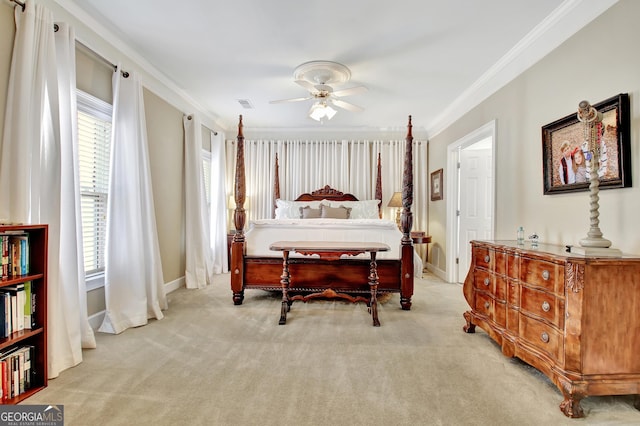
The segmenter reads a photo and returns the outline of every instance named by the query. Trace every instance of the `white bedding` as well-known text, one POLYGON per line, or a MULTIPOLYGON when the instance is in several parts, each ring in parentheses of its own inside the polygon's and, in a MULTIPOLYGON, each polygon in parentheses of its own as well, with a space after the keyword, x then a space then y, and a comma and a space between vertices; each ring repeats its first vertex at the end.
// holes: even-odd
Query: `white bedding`
MULTIPOLYGON (((394 221, 383 219, 332 219, 321 218, 317 219, 267 219, 250 221, 248 228, 245 234, 246 256, 275 257, 281 257, 281 253, 269 250, 269 245, 276 241, 362 241, 385 243, 389 245, 391 251, 378 253, 377 259, 400 259, 400 250, 402 234, 394 221)), ((416 277, 422 277, 422 260, 414 251, 414 269, 416 277)), ((368 258, 368 253, 358 256, 368 258)), ((292 257, 301 255, 292 252, 292 257)))

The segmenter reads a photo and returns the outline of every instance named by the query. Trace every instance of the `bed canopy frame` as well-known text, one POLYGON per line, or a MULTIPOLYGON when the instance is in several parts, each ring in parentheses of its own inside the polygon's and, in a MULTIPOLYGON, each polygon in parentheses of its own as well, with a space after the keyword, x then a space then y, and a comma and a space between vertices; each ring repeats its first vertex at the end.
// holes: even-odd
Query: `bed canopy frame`
MULTIPOLYGON (((280 277, 282 270, 282 259, 278 257, 254 257, 246 254, 245 236, 246 214, 244 207, 246 197, 243 122, 240 114, 238 127, 234 192, 235 207, 233 219, 235 229, 231 246, 231 285, 234 305, 243 304, 245 289, 281 290, 280 277)), ((402 207, 400 225, 402 236, 400 243, 400 259, 390 259, 378 260, 378 268, 379 282, 378 293, 400 293, 400 303, 403 310, 410 310, 413 291, 414 269, 414 254, 413 243, 410 234, 413 223, 413 215, 411 209, 413 202, 413 141, 411 116, 408 116, 402 188, 402 207)), ((296 259, 290 267, 297 270, 293 275, 298 278, 293 290, 303 293, 316 292, 326 290, 327 286, 345 293, 369 293, 369 285, 361 280, 369 266, 368 261, 361 259, 342 259, 338 262, 330 262, 313 258, 296 259)), ((327 185, 310 193, 301 194, 296 200, 305 201, 328 199, 335 201, 358 200, 351 194, 346 194, 327 185)), ((378 155, 375 197, 379 202, 379 212, 382 202, 382 189, 380 159, 378 155)), ((278 160, 276 156, 274 194, 276 199, 280 198, 278 167, 278 160)))

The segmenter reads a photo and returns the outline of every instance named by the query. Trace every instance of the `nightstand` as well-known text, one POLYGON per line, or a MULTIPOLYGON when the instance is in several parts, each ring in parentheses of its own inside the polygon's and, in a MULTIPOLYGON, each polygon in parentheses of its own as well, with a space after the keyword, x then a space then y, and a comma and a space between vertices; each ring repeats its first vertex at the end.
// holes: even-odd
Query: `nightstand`
POLYGON ((431 241, 431 236, 427 235, 423 235, 425 236, 411 236, 412 240, 414 244, 429 244, 431 241))
POLYGON ((411 234, 411 238, 413 242, 414 246, 416 244, 425 244, 425 254, 423 258, 422 257, 423 263, 423 268, 426 261, 427 263, 428 257, 428 245, 431 241, 431 237, 430 235, 426 235, 422 232, 412 232, 411 234))

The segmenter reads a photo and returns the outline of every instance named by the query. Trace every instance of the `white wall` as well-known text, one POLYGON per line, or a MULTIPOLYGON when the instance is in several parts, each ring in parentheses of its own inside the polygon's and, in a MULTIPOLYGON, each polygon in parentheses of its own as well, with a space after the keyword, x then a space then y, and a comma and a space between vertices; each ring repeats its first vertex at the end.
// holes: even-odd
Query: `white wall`
MULTIPOLYGON (((640 210, 640 143, 639 139, 640 117, 640 59, 636 44, 640 37, 640 1, 622 0, 615 5, 521 75, 429 141, 429 171, 444 167, 447 174, 446 150, 448 145, 493 119, 497 119, 496 156, 496 239, 514 239, 517 226, 522 225, 527 233, 536 231, 544 242, 563 244, 577 244, 589 229, 589 195, 585 192, 551 195, 543 195, 543 180, 541 127, 576 111, 578 103, 584 99, 597 103, 620 93, 629 93, 631 116, 631 157, 633 187, 600 191, 600 227, 605 237, 613 242, 613 246, 627 253, 640 254, 640 229, 637 225, 637 217, 640 210)), ((434 242, 430 250, 430 260, 435 268, 446 270, 446 210, 443 202, 430 202, 429 228, 434 242)))

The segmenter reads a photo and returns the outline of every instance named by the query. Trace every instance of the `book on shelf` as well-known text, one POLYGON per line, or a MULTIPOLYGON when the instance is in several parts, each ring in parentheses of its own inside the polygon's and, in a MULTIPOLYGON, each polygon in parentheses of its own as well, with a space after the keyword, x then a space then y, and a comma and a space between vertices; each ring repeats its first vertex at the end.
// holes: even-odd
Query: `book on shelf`
POLYGON ((0 292, 0 338, 4 338, 8 337, 11 333, 10 329, 11 319, 11 313, 10 296, 8 293, 4 293, 0 292))
POLYGON ((0 287, 0 293, 5 293, 10 296, 11 316, 11 332, 19 331, 25 329, 25 306, 26 300, 25 287, 24 283, 20 283, 9 286, 0 287))
POLYGON ((0 360, 0 402, 5 402, 7 398, 7 391, 8 393, 7 386, 6 378, 7 376, 7 370, 6 361, 2 360, 0 360))
POLYGON ((15 397, 30 389, 33 383, 33 371, 32 361, 34 357, 35 346, 30 345, 15 346, 0 354, 0 391, 2 394, 2 402, 15 397))
POLYGON ((0 244, 2 256, 2 266, 1 275, 3 279, 9 276, 9 236, 4 234, 0 234, 0 244))
POLYGON ((25 275, 29 273, 29 238, 28 234, 22 231, 5 231, 0 234, 0 243, 2 254, 2 278, 25 275))
POLYGON ((14 346, 0 354, 0 363, 5 363, 4 372, 2 379, 2 387, 7 391, 3 391, 3 402, 18 395, 17 391, 19 388, 16 384, 16 379, 19 379, 18 367, 16 361, 16 355, 21 347, 18 346, 14 346))
POLYGON ((24 309, 24 329, 33 329, 37 328, 35 321, 36 294, 33 288, 34 284, 31 280, 24 283, 25 296, 24 309))

